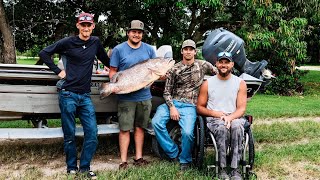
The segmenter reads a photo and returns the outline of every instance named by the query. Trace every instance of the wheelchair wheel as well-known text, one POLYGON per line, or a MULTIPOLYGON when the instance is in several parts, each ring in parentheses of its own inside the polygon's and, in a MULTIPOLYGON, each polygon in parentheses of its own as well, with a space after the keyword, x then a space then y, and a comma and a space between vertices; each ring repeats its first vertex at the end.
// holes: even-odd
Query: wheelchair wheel
POLYGON ((194 166, 198 168, 198 169, 202 169, 204 160, 204 155, 205 137, 205 127, 203 118, 200 116, 198 116, 196 122, 194 131, 195 141, 193 151, 193 162, 194 166))
POLYGON ((248 157, 248 164, 250 165, 250 169, 248 170, 252 170, 254 165, 255 149, 254 144, 254 140, 253 135, 251 129, 249 129, 247 133, 248 133, 249 139, 248 145, 249 147, 248 154, 249 152, 248 157))
MULTIPOLYGON (((170 120, 167 124, 167 129, 170 136, 177 145, 179 145, 179 152, 181 148, 181 146, 180 148, 181 142, 181 129, 177 121, 174 121, 170 120)), ((159 144, 155 136, 153 136, 152 139, 152 148, 154 153, 159 157, 163 159, 170 160, 170 159, 163 150, 159 144)))
POLYGON ((248 147, 245 151, 246 157, 244 160, 243 166, 245 166, 243 170, 245 173, 243 175, 245 180, 246 179, 251 179, 251 177, 256 177, 256 176, 253 172, 254 161, 255 153, 254 144, 254 140, 252 132, 250 128, 246 130, 246 132, 248 136, 248 147))

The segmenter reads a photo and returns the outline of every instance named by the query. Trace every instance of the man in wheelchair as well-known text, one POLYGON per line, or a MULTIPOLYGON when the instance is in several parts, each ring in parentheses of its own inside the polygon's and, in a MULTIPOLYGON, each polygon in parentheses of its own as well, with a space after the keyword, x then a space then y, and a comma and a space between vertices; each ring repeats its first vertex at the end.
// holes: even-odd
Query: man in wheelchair
POLYGON ((217 143, 219 163, 219 179, 229 179, 227 168, 227 150, 230 143, 231 172, 230 175, 233 180, 241 180, 242 178, 240 173, 239 164, 243 150, 242 141, 244 137, 244 125, 247 120, 243 117, 246 109, 247 95, 247 87, 245 81, 231 73, 234 64, 233 59, 231 54, 227 52, 220 52, 217 56, 216 66, 218 70, 218 74, 208 79, 201 86, 197 104, 197 113, 207 117, 207 127, 213 134, 217 143))

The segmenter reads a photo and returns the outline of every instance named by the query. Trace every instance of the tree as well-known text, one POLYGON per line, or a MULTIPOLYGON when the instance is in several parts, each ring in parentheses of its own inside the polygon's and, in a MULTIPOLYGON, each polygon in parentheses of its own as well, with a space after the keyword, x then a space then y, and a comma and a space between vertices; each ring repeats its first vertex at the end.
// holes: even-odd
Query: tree
POLYGON ((304 39, 306 33, 305 29, 308 21, 304 18, 294 18, 290 19, 285 16, 286 12, 286 7, 278 3, 273 3, 267 0, 257 2, 251 1, 246 1, 245 8, 246 6, 244 17, 245 23, 238 32, 244 39, 246 43, 246 48, 249 59, 254 60, 265 59, 269 62, 268 66, 275 74, 277 76, 267 88, 268 93, 284 95, 292 95, 303 93, 303 87, 300 78, 303 73, 295 68, 307 60, 307 44, 304 39))
POLYGON ((286 7, 286 18, 305 17, 308 21, 308 23, 306 27, 306 33, 305 40, 307 43, 307 52, 308 56, 309 56, 307 61, 311 63, 319 63, 320 61, 320 9, 320 5, 319 0, 285 0, 287 1, 280 0, 275 1, 279 3, 286 7))
POLYGON ((4 7, 4 3, 3 0, 0 0, 0 35, 1 41, 0 39, 1 44, 0 49, 1 47, 0 56, 0 64, 1 62, 5 63, 10 64, 15 64, 16 62, 15 48, 14 44, 14 40, 12 30, 8 22, 4 7))

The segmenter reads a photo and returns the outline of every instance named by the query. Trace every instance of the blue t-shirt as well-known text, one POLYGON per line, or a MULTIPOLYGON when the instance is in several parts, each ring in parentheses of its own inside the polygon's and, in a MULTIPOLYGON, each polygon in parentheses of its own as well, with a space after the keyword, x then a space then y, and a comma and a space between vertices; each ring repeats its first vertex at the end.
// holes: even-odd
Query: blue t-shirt
MULTIPOLYGON (((113 49, 112 54, 110 60, 110 66, 118 69, 118 71, 122 71, 129 68, 134 65, 142 61, 149 59, 155 58, 156 56, 155 50, 149 45, 143 42, 142 42, 140 47, 135 49, 130 47, 126 41, 118 45, 113 49)), ((119 100, 126 101, 131 101, 135 102, 147 100, 152 98, 151 91, 150 93, 150 88, 143 88, 143 89, 133 92, 126 94, 124 94, 118 95, 119 100)))

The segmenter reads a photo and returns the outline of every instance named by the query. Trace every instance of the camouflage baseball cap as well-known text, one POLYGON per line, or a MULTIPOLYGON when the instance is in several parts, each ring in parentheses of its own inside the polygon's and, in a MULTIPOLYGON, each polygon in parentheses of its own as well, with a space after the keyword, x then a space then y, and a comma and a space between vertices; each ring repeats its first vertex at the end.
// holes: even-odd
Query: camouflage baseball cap
POLYGON ((186 47, 191 47, 195 49, 196 49, 196 45, 194 41, 190 39, 188 39, 184 41, 182 45, 182 49, 186 47))

